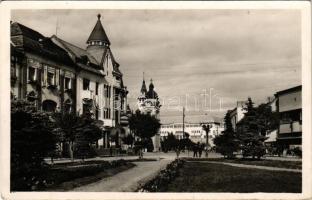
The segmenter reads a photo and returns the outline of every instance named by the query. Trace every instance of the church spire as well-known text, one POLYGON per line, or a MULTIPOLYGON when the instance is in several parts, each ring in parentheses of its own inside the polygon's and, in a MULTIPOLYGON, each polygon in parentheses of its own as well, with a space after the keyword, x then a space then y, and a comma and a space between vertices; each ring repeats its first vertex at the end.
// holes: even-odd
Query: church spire
POLYGON ((141 91, 142 94, 146 94, 147 91, 144 77, 144 71, 143 74, 143 80, 142 84, 141 91))
POLYGON ((150 81, 149 90, 153 90, 154 89, 153 80, 151 77, 150 81))
POLYGON ((100 21, 101 16, 99 13, 97 16, 98 19, 87 41, 87 44, 93 46, 109 46, 110 44, 110 42, 108 38, 102 25, 101 20, 100 21))

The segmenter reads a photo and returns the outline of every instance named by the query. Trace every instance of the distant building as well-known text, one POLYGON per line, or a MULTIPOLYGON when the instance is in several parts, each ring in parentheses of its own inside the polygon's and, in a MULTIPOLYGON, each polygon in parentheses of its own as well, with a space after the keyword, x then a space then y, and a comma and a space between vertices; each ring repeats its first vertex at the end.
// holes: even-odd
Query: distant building
MULTIPOLYGON (((206 122, 204 123, 185 123, 184 128, 185 126, 184 132, 189 134, 189 136, 190 140, 196 143, 198 142, 202 143, 206 143, 206 134, 202 127, 202 125, 210 125, 209 138, 209 144, 211 147, 214 146, 213 140, 218 134, 219 136, 224 129, 224 128, 223 124, 218 122, 206 122)), ((177 139, 183 139, 183 123, 171 123, 169 124, 162 124, 159 133, 161 137, 161 140, 164 140, 168 135, 172 133, 177 139)))
POLYGON ((301 148, 302 140, 302 85, 295 87, 280 91, 275 94, 277 101, 277 110, 280 116, 280 122, 277 134, 277 139, 278 143, 284 147, 284 149, 292 149, 296 147, 301 148))
MULTIPOLYGON (((138 108, 141 113, 149 114, 154 116, 157 118, 160 111, 160 107, 161 107, 158 95, 156 91, 154 89, 154 85, 151 78, 151 80, 149 86, 149 90, 146 89, 146 86, 144 76, 143 79, 139 97, 137 102, 138 108)), ((158 151, 160 147, 160 136, 161 135, 157 134, 152 138, 154 149, 154 151, 158 151)))
POLYGON ((245 111, 246 112, 243 108, 244 108, 246 102, 244 101, 237 101, 237 103, 236 107, 232 110, 228 111, 230 112, 231 123, 234 131, 237 131, 237 127, 236 126, 238 122, 242 119, 243 119, 244 115, 245 111))
MULTIPOLYGON (((277 137, 277 131, 279 130, 275 129, 270 131, 269 130, 266 134, 266 137, 269 137, 265 140, 265 144, 268 145, 275 146, 277 137)), ((268 101, 267 106, 270 106, 272 112, 277 112, 277 99, 273 97, 274 98, 269 98, 268 101)))

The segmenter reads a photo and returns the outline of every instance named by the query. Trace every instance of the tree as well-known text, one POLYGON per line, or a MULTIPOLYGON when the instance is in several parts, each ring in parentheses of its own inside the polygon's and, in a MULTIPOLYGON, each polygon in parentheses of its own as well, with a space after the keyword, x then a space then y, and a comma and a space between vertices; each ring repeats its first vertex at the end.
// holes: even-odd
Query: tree
MULTIPOLYGON (((154 136, 158 131, 160 127, 160 124, 159 119, 158 119, 154 116, 149 114, 141 113, 138 109, 136 112, 132 114, 129 118, 129 127, 136 136, 140 138, 141 141, 147 140, 154 136)), ((142 146, 140 149, 141 152, 142 148, 142 146)))
POLYGON ((174 150, 175 141, 176 139, 174 135, 172 134, 174 133, 169 133, 167 137, 162 141, 162 149, 164 152, 168 152, 169 151, 174 150))
POLYGON ((205 131, 206 135, 206 152, 205 153, 206 157, 208 157, 208 153, 209 141, 208 143, 209 139, 209 134, 210 128, 211 128, 209 124, 207 125, 203 124, 205 125, 202 125, 202 129, 205 131))
POLYGON ((43 184, 42 174, 45 169, 44 161, 44 157, 48 155, 50 151, 54 151, 56 139, 52 131, 51 121, 46 113, 39 112, 32 103, 24 101, 12 101, 11 104, 11 190, 31 190, 34 186, 35 188, 42 184, 43 184))
POLYGON ((233 153, 239 149, 239 141, 233 129, 229 112, 227 112, 224 119, 225 125, 225 130, 219 135, 214 138, 214 143, 216 146, 216 151, 220 153, 225 157, 229 158, 233 158, 234 156, 234 154, 233 153))
POLYGON ((248 100, 244 109, 246 112, 244 118, 237 124, 238 134, 239 140, 240 138, 242 153, 243 153, 243 157, 252 156, 252 158, 258 157, 256 158, 260 159, 265 153, 265 148, 263 143, 266 138, 262 133, 264 129, 263 123, 260 123, 259 119, 258 118, 257 110, 254 106, 254 104, 251 99, 252 98, 248 98, 248 100))
POLYGON ((135 139, 132 134, 130 134, 128 135, 122 139, 124 143, 125 144, 131 146, 132 149, 133 144, 135 139))
POLYGON ((167 139, 166 137, 162 143, 162 148, 164 152, 167 152, 172 150, 176 152, 177 158, 179 157, 180 153, 180 151, 184 149, 186 144, 185 142, 188 140, 184 139, 180 139, 180 140, 176 138, 173 134, 174 133, 169 133, 167 137, 167 139))
POLYGON ((262 136, 265 136, 268 131, 271 131, 277 129, 279 124, 279 116, 278 112, 273 112, 271 106, 267 104, 260 104, 256 109, 256 118, 259 131, 262 136))
POLYGON ((74 157, 83 158, 88 157, 94 155, 94 153, 91 149, 91 145, 98 141, 102 135, 102 131, 100 127, 104 124, 99 121, 94 119, 93 119, 91 113, 87 113, 80 115, 75 112, 65 113, 67 112, 59 112, 54 114, 53 118, 55 121, 55 126, 61 133, 64 141, 69 144, 69 152, 72 162, 74 157))
POLYGON ((80 115, 74 112, 66 113, 58 112, 53 115, 53 119, 55 120, 55 126, 59 131, 62 136, 64 142, 68 143, 69 147, 69 154, 72 162, 73 160, 74 162, 74 144, 76 137, 77 133, 78 135, 77 129, 81 124, 82 121, 80 115))

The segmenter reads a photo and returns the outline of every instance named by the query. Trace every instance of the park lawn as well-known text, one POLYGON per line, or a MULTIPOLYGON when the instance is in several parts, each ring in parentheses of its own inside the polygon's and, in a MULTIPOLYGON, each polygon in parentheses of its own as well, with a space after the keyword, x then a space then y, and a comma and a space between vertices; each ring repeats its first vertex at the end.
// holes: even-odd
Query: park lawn
POLYGON ((111 162, 105 161, 91 161, 71 163, 61 164, 56 164, 49 169, 49 182, 55 182, 42 190, 49 191, 67 191, 77 187, 95 182, 107 177, 112 176, 116 174, 129 169, 135 166, 137 166, 131 162, 129 162, 121 160, 111 162))
POLYGON ((221 164, 204 163, 187 161, 179 171, 179 176, 168 185, 166 192, 231 192, 250 193, 254 192, 297 193, 301 193, 301 181, 302 177, 301 173, 271 171, 267 170, 251 169, 242 168, 229 166, 221 164))
POLYGON ((191 158, 187 160, 193 161, 197 161, 195 160, 202 161, 215 161, 220 162, 233 163, 250 165, 265 166, 281 168, 298 169, 302 169, 302 162, 300 161, 291 161, 273 160, 258 160, 246 159, 238 158, 234 159, 216 158, 199 158, 201 159, 195 158, 191 158))

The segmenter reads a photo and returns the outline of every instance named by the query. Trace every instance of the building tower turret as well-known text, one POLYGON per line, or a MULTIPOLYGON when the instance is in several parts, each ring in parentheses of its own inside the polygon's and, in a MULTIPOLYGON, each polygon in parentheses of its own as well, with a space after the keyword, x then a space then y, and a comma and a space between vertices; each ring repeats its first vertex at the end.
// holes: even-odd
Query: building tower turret
POLYGON ((105 31, 102 25, 101 20, 101 15, 99 14, 98 13, 97 18, 98 18, 96 23, 86 43, 87 43, 87 51, 100 63, 101 63, 102 57, 105 51, 105 49, 109 48, 110 44, 111 44, 105 31))

